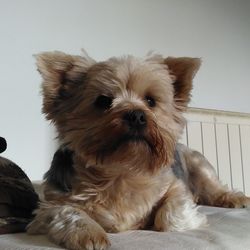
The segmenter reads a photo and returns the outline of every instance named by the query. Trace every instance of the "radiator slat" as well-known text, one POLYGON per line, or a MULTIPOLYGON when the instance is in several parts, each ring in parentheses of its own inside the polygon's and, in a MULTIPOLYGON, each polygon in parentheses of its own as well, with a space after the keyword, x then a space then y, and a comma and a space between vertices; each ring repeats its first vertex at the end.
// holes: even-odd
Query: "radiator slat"
POLYGON ((189 147, 202 153, 202 142, 201 129, 200 122, 198 122, 188 121, 187 125, 188 141, 188 145, 189 147), (196 136, 193 136, 194 135, 196 136))
POLYGON ((240 190, 244 190, 242 174, 242 167, 241 150, 239 134, 239 130, 238 125, 228 125, 229 139, 230 157, 231 167, 231 171, 232 187, 235 189, 240 190))
POLYGON ((179 142, 185 145, 188 145, 187 138, 187 126, 185 126, 183 132, 181 139, 180 138, 179 142))
POLYGON ((217 160, 218 162, 217 155, 217 148, 215 134, 215 129, 214 124, 208 123, 202 123, 203 143, 204 151, 204 155, 208 160, 214 167, 218 175, 218 169, 217 160))
POLYGON ((228 138, 227 125, 223 124, 216 124, 215 128, 216 128, 217 143, 218 159, 219 173, 219 177, 223 184, 226 184, 230 187, 228 188, 232 188, 231 178, 230 161, 229 151, 228 142, 228 138))
POLYGON ((242 153, 243 171, 245 188, 245 193, 248 195, 250 195, 250 126, 244 125, 242 125, 240 126, 241 136, 242 153))

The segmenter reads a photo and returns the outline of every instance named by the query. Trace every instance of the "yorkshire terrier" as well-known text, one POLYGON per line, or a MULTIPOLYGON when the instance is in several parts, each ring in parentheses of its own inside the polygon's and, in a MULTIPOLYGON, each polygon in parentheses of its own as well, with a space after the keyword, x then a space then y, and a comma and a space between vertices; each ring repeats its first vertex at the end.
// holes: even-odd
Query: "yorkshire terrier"
POLYGON ((48 119, 55 124, 61 145, 52 162, 51 170, 47 171, 44 191, 45 199, 35 213, 35 217, 28 227, 28 232, 32 234, 45 233, 52 241, 71 250, 103 250, 108 248, 110 244, 106 232, 118 232, 134 229, 150 229, 158 231, 180 231, 198 228, 206 224, 206 217, 197 210, 197 204, 226 207, 245 207, 250 205, 250 199, 240 192, 230 191, 220 183, 212 166, 201 154, 177 143, 182 133, 185 122, 183 114, 190 100, 193 79, 201 64, 200 59, 185 57, 176 58, 153 55, 140 59, 130 56, 118 58, 114 57, 102 62, 97 62, 88 56, 73 56, 58 52, 46 52, 36 56, 38 69, 43 79, 43 111, 48 119))

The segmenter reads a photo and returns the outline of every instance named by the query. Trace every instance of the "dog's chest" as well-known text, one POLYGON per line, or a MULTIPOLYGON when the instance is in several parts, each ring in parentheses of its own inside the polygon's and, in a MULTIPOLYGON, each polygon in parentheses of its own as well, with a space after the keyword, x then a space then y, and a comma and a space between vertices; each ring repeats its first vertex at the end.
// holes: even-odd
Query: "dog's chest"
POLYGON ((85 205, 96 221, 108 232, 116 232, 143 227, 148 220, 153 208, 167 191, 169 186, 169 182, 168 173, 164 172, 159 175, 150 178, 145 176, 138 178, 121 178, 115 182, 106 189, 98 193, 88 201, 85 205))

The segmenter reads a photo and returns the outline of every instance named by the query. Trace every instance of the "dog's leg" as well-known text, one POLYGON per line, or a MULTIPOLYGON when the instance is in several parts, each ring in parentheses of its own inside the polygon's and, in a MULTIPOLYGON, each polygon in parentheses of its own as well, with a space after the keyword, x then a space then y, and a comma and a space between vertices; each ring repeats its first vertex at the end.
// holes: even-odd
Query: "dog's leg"
POLYGON ((198 204, 216 206, 220 207, 235 208, 239 208, 250 207, 250 197, 245 196, 242 192, 230 191, 227 187, 222 185, 219 180, 214 169, 210 163, 206 159, 203 155, 198 152, 187 149, 188 150, 183 151, 188 171, 188 184, 198 204))
POLYGON ((102 227, 96 222, 92 219, 83 211, 76 207, 69 205, 56 205, 49 203, 42 203, 40 208, 36 212, 36 216, 32 222, 28 225, 27 232, 31 234, 47 234, 50 239, 57 244, 58 244, 71 250, 103 250, 108 248, 110 244, 107 235, 102 227))
POLYGON ((158 231, 182 231, 190 229, 194 229, 206 224, 206 216, 198 212, 196 204, 193 202, 191 194, 188 192, 186 187, 182 181, 176 180, 170 187, 161 202, 160 206, 156 212, 154 222, 154 229, 158 231))

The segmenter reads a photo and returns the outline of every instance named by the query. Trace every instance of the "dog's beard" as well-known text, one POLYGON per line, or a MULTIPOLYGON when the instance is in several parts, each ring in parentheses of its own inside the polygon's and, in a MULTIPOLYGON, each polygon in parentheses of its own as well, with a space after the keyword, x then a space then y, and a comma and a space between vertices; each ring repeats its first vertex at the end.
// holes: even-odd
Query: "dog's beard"
POLYGON ((110 165, 125 166, 129 166, 131 170, 142 171, 146 169, 153 171, 162 167, 170 164, 173 156, 175 141, 173 137, 168 133, 161 133, 155 124, 143 132, 125 132, 127 133, 115 130, 109 130, 113 132, 103 130, 93 138, 88 140, 83 140, 90 143, 85 143, 81 146, 81 150, 78 152, 84 152, 84 156, 92 162, 99 166, 106 165, 104 166, 110 165))
POLYGON ((100 148, 97 153, 97 159, 101 161, 101 162, 105 161, 105 159, 110 157, 114 158, 114 154, 115 155, 117 156, 119 161, 124 161, 128 158, 134 157, 138 151, 146 152, 150 152, 151 154, 155 154, 155 148, 151 142, 144 135, 140 134, 124 134, 118 138, 114 139, 110 142, 108 144, 104 144, 103 147, 100 148))

